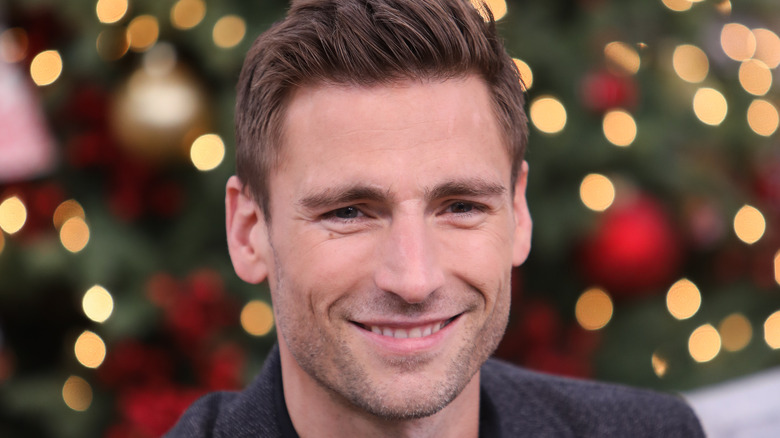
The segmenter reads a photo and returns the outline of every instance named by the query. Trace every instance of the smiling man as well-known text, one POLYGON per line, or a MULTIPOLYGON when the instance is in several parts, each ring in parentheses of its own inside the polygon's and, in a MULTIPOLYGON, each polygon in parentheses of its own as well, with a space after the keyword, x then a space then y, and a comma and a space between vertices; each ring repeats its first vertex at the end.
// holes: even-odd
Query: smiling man
POLYGON ((688 407, 678 398, 634 389, 542 376, 488 359, 502 338, 509 317, 511 269, 523 263, 530 249, 531 221, 525 198, 528 165, 523 161, 527 132, 522 89, 517 70, 497 36, 492 20, 484 21, 468 0, 312 0, 295 2, 286 18, 257 39, 247 56, 239 83, 236 113, 238 174, 228 181, 226 195, 228 248, 237 274, 248 283, 269 282, 277 323, 278 343, 255 382, 242 393, 216 393, 199 400, 182 418, 169 436, 338 437, 701 436, 700 425, 688 407))

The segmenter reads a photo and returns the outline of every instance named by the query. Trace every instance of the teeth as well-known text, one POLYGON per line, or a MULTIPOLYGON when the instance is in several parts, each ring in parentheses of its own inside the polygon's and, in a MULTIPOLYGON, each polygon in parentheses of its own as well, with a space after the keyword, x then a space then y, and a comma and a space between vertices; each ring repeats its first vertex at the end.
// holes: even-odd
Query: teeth
POLYGON ((443 322, 438 322, 429 325, 408 329, 393 329, 388 327, 370 326, 370 331, 377 334, 389 337, 392 337, 400 339, 411 338, 417 338, 429 336, 438 332, 447 323, 443 322))

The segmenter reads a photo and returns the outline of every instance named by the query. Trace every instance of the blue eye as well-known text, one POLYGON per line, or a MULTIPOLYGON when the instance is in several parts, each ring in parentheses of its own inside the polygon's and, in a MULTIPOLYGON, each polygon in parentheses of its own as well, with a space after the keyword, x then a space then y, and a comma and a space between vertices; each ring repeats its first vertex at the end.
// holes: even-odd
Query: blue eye
POLYGON ((454 202, 450 207, 451 212, 456 213, 467 213, 473 210, 474 207, 473 204, 464 202, 454 202))
POLYGON ((345 207, 334 210, 332 214, 336 217, 342 219, 353 219, 359 217, 360 211, 356 207, 351 206, 345 207))

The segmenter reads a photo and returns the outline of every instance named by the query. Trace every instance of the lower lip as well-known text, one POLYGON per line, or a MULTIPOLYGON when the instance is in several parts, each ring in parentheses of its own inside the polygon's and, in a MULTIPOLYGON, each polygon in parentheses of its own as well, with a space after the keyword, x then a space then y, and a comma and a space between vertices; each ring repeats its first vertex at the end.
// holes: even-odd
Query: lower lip
POLYGON ((443 343, 450 331, 454 330, 455 325, 459 323, 460 315, 436 332, 436 333, 427 336, 415 338, 397 338, 381 335, 365 329, 354 324, 355 328, 383 351, 393 355, 412 355, 433 350, 443 343))

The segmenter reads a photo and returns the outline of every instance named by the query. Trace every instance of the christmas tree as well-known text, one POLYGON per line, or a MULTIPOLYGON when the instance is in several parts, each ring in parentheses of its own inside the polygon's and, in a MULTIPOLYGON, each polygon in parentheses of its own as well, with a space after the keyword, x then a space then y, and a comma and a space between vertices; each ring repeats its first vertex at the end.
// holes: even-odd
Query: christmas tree
MULTIPOLYGON (((0 12, 0 256, 0 437, 149 437, 162 435, 193 400, 211 390, 242 388, 258 369, 276 338, 267 287, 245 285, 234 275, 224 240, 223 184, 232 172, 234 88, 243 57, 254 38, 285 14, 289 2, 276 0, 258 2, 186 0, 10 0, 0 12)), ((528 200, 535 224, 531 257, 514 275, 512 321, 496 355, 527 367, 553 373, 675 391, 698 388, 780 364, 780 153, 777 142, 778 102, 774 80, 780 60, 780 13, 774 0, 714 1, 666 0, 561 0, 541 2, 489 1, 508 49, 515 58, 527 91, 530 128, 528 200)))

